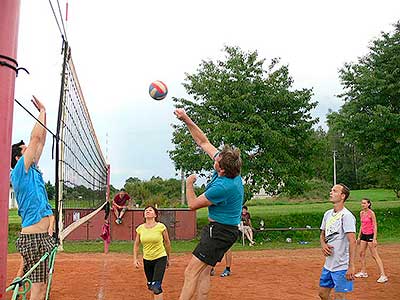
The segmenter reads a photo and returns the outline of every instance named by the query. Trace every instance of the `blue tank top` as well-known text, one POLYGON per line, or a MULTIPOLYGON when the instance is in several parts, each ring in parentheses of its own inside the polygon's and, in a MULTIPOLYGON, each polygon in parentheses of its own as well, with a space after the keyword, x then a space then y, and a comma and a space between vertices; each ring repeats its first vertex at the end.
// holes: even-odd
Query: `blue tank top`
POLYGON ((18 206, 18 214, 22 219, 22 228, 33 225, 39 222, 42 218, 53 214, 51 206, 48 201, 47 193, 45 188, 45 184, 41 172, 34 163, 26 173, 24 163, 24 157, 22 156, 18 161, 15 167, 11 172, 10 179, 15 193, 18 206))

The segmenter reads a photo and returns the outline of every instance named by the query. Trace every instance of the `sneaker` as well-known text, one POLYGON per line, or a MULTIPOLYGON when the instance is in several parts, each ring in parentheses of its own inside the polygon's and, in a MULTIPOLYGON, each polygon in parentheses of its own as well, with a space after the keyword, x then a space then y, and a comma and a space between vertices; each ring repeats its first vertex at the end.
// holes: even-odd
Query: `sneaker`
POLYGON ((368 274, 364 272, 359 272, 354 275, 356 278, 367 278, 368 276, 368 274))
POLYGON ((377 282, 380 283, 384 283, 388 281, 388 277, 383 275, 382 275, 378 278, 377 282))
POLYGON ((122 224, 122 219, 120 218, 118 218, 119 222, 119 224, 122 224))
POLYGON ((115 222, 117 224, 119 224, 119 219, 116 219, 115 222))
POLYGON ((221 277, 225 277, 230 276, 231 272, 228 270, 226 268, 220 276, 221 277))
POLYGON ((213 267, 210 272, 210 276, 214 276, 215 274, 215 270, 213 267))

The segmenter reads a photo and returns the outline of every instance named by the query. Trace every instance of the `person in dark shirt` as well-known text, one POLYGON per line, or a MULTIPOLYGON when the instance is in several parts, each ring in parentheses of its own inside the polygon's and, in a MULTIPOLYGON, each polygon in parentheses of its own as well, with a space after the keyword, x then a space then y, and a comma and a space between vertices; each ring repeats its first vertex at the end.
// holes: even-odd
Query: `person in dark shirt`
POLYGON ((243 206, 242 210, 241 219, 241 223, 239 227, 240 231, 247 237, 250 242, 249 246, 253 246, 255 243, 253 239, 253 230, 251 222, 251 217, 249 211, 248 213, 248 208, 247 206, 243 206))
POLYGON ((115 222, 118 224, 122 224, 122 219, 127 209, 127 208, 131 201, 131 198, 126 191, 122 188, 116 196, 114 197, 112 205, 112 209, 116 217, 116 218, 115 222))

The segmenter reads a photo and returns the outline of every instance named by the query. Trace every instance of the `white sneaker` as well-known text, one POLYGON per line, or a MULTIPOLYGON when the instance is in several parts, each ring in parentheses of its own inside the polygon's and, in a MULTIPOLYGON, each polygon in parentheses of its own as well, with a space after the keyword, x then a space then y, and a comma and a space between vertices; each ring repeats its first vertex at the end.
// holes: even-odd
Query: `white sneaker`
POLYGON ((354 275, 356 278, 367 278, 368 276, 368 274, 363 272, 359 272, 354 275))
POLYGON ((380 283, 384 283, 388 281, 388 277, 383 275, 382 275, 378 278, 377 282, 380 283))

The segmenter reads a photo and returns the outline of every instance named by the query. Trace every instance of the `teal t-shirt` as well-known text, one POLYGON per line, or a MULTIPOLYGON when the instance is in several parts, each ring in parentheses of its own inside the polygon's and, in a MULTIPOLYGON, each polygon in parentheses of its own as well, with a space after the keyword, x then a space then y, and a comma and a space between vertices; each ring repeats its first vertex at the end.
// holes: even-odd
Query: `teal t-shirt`
POLYGON ((18 161, 10 175, 10 179, 15 193, 18 206, 18 213, 22 220, 22 227, 26 227, 38 223, 42 218, 53 214, 51 206, 48 201, 47 193, 45 188, 45 184, 41 172, 34 163, 32 164, 27 173, 24 166, 24 155, 18 161))
POLYGON ((241 176, 237 176, 234 178, 230 178, 223 176, 219 176, 215 170, 211 180, 206 187, 205 196, 213 204, 208 207, 209 217, 219 223, 223 224, 236 226, 240 223, 244 194, 244 189, 241 176))

